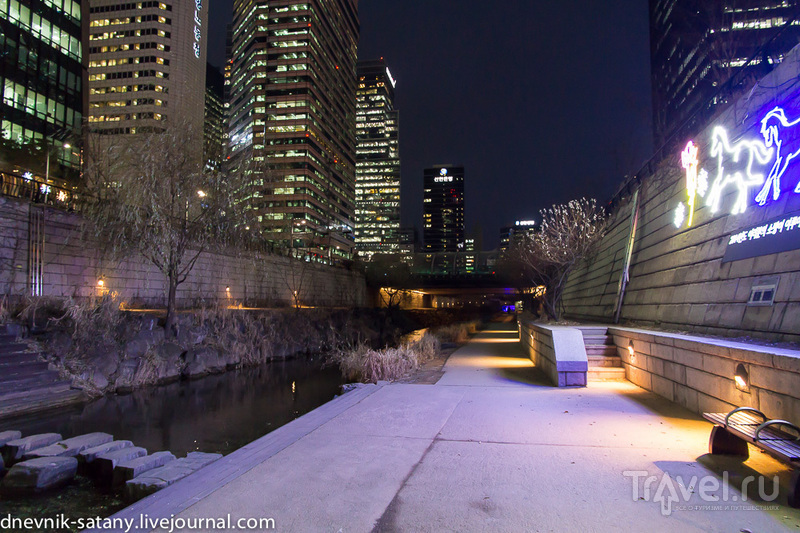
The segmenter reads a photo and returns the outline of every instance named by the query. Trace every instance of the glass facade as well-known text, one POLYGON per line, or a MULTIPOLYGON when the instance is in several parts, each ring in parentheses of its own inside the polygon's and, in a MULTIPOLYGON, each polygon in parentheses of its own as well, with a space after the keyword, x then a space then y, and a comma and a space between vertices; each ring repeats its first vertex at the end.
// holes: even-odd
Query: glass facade
POLYGON ((465 237, 464 224, 464 168, 460 166, 446 165, 440 165, 435 167, 424 169, 423 218, 424 228, 424 253, 464 251, 464 241, 465 237))
POLYGON ((356 248, 360 255, 369 259, 373 253, 395 253, 400 251, 400 170, 399 147, 399 115, 393 104, 395 81, 384 61, 380 60, 364 61, 358 63, 358 86, 356 94, 356 221, 355 236, 356 248))
POLYGON ((308 260, 331 262, 352 256, 355 201, 355 125, 356 57, 359 32, 357 0, 234 0, 231 56, 229 142, 233 160, 247 157, 264 164, 263 175, 245 198, 265 237, 274 243, 300 250, 308 260))
POLYGON ((74 185, 80 177, 80 156, 78 147, 84 108, 85 71, 83 63, 81 0, 0 0, 0 84, 4 91, 0 111, 4 171, 28 171, 52 178, 60 178, 74 185))
POLYGON ((714 0, 650 0, 651 58, 655 141, 660 146, 680 128, 687 135, 712 117, 717 107, 744 93, 757 80, 782 61, 784 54, 800 42, 800 4, 783 0, 741 0, 734 2, 721 2, 714 0), (737 83, 725 85, 729 79, 743 69, 748 71, 737 77, 737 83), (785 25, 793 19, 792 23, 784 29, 785 25))

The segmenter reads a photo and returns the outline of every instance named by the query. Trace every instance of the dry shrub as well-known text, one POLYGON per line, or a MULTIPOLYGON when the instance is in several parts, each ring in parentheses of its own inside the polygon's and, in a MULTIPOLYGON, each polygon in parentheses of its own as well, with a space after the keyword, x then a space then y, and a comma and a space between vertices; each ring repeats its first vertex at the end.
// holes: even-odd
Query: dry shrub
POLYGON ((420 361, 422 362, 431 360, 439 354, 441 348, 441 344, 438 338, 434 335, 427 331, 420 338, 409 345, 409 348, 417 354, 420 361))
POLYGON ((394 380, 406 374, 419 366, 419 360, 417 354, 407 346, 377 350, 371 349, 363 343, 351 349, 337 350, 331 357, 340 367, 346 379, 352 379, 367 383, 375 383, 382 380, 394 380))
POLYGON ((404 344, 396 348, 387 348, 380 350, 371 349, 366 344, 362 343, 352 347, 344 347, 333 351, 329 359, 334 363, 338 364, 345 378, 368 383, 375 383, 382 380, 389 381, 394 381, 417 369, 424 362, 434 358, 439 353, 440 345, 439 340, 433 335, 427 332, 421 338, 409 344, 404 344))
POLYGON ((470 335, 476 333, 478 328, 479 322, 477 321, 472 321, 470 322, 460 323, 442 327, 435 330, 434 333, 441 342, 462 343, 466 342, 469 338, 470 335))

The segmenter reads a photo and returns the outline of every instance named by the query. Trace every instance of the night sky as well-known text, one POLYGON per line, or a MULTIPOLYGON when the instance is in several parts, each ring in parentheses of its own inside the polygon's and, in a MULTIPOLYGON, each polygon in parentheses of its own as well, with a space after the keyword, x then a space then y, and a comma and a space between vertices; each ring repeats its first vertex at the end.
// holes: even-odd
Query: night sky
MULTIPOLYGON (((499 3, 471 0, 362 0, 359 4, 361 27, 359 59, 385 58, 397 82, 395 103, 400 112, 400 136, 402 175, 402 224, 421 226, 423 168, 442 163, 465 165, 466 227, 468 237, 476 229, 482 230, 484 250, 499 245, 499 228, 519 219, 537 218, 541 208, 585 195, 605 204, 625 175, 634 173, 652 152, 649 64, 648 0, 509 0, 499 3)), ((230 20, 231 0, 211 0, 211 18, 220 25, 211 29, 208 57, 215 66, 224 62, 224 22, 230 20)))

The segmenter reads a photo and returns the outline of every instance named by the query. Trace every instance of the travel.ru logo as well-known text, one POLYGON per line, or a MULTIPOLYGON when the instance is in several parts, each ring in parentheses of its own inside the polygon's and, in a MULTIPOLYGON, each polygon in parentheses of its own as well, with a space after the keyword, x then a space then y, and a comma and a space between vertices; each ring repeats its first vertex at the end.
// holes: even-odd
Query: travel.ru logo
MULTIPOLYGON (((779 497, 779 476, 772 477, 771 493, 767 494, 768 486, 767 478, 760 476, 749 476, 742 478, 740 489, 731 489, 728 472, 724 471, 720 480, 716 475, 694 476, 686 480, 680 475, 673 477, 665 472, 660 475, 650 475, 648 471, 642 470, 638 471, 624 471, 623 475, 632 479, 632 499, 660 503, 662 516, 669 516, 675 510, 691 510, 695 507, 685 505, 695 496, 705 503, 726 502, 747 502, 751 491, 757 490, 759 500, 763 502, 772 502, 779 497)), ((698 510, 710 506, 697 506, 698 510)))

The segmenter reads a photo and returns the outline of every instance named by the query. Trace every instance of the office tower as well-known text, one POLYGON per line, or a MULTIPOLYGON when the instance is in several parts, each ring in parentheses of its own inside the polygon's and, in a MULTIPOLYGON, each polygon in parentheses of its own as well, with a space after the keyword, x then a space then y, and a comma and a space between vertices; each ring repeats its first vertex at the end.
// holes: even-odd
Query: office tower
MULTIPOLYGON (((208 34, 208 0, 147 0, 136 2, 120 0, 89 0, 90 9, 89 50, 89 125, 91 132, 105 134, 129 134, 163 131, 168 120, 202 132, 205 106, 206 45, 208 34)), ((198 146, 197 157, 203 156, 198 146)))
MULTIPOLYGON (((781 0, 742 0, 727 2, 712 0, 650 0, 650 26, 654 129, 656 145, 660 146, 679 129, 682 136, 690 135, 710 119, 718 106, 730 101, 747 90, 776 64, 780 63, 785 53, 798 44, 800 29, 797 19, 800 4, 781 0), (729 78, 735 75, 736 83, 725 85, 729 78)), ((686 142, 682 137, 674 142, 686 142)))
POLYGON ((225 156, 227 129, 225 118, 226 112, 224 104, 224 77, 222 73, 211 65, 207 63, 204 127, 204 161, 209 168, 219 168, 225 156))
POLYGON ((424 225, 424 252, 429 253, 463 251, 464 239, 464 170, 463 166, 445 165, 439 165, 435 167, 424 169, 423 219, 424 225))
POLYGON ((3 98, 0 104, 0 129, 2 136, 0 159, 0 170, 31 174, 44 178, 63 180, 60 185, 75 186, 80 176, 80 130, 85 108, 85 83, 84 52, 82 42, 82 16, 80 0, 0 0, 0 83, 3 88, 3 98))
POLYGON ((247 201, 266 238, 281 246, 289 247, 309 260, 331 262, 352 256, 355 191, 355 125, 356 55, 359 32, 357 0, 307 0, 301 3, 290 0, 235 0, 233 16, 231 94, 229 142, 234 160, 243 158, 264 164, 253 190, 243 201, 247 201))
POLYGON ((399 231, 400 227, 400 170, 399 147, 399 120, 398 111, 394 109, 394 90, 396 83, 383 59, 359 62, 357 67, 358 81, 356 97, 356 211, 355 244, 360 255, 368 259, 375 253, 397 253, 400 249, 399 231))

